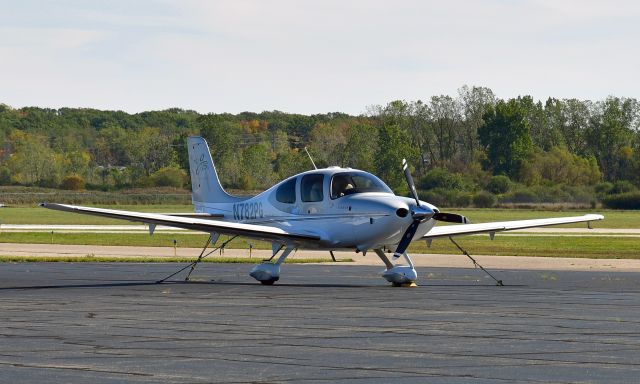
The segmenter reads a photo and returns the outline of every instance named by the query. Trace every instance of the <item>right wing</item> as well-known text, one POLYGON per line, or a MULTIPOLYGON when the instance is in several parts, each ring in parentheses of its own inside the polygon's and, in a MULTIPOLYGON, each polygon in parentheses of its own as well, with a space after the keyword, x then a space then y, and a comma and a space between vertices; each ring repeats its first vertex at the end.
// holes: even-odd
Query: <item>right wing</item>
POLYGON ((588 215, 569 217, 512 221, 483 223, 477 224, 469 224, 451 225, 436 227, 433 228, 421 238, 425 239, 431 239, 440 237, 444 237, 475 234, 482 233, 494 233, 504 231, 556 225, 583 222, 587 222, 603 220, 604 216, 596 214, 586 214, 588 215))
POLYGON ((40 206, 50 209, 68 212, 79 213, 98 216, 146 223, 152 226, 161 225, 200 231, 210 233, 216 233, 242 236, 272 242, 303 244, 318 244, 321 236, 311 233, 302 233, 289 231, 274 227, 262 225, 240 223, 209 219, 177 216, 162 214, 108 209, 61 204, 47 203, 41 203, 40 206))

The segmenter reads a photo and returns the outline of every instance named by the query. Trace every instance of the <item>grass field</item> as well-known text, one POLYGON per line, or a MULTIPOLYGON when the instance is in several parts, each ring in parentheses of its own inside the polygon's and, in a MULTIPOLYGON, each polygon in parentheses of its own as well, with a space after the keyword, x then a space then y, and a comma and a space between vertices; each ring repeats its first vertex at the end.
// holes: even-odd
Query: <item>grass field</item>
MULTIPOLYGON (((103 218, 99 217, 58 211, 43 208, 35 206, 36 207, 10 207, 0 208, 0 224, 64 224, 87 225, 116 225, 131 224, 131 222, 120 220, 103 218)), ((193 205, 118 205, 112 206, 96 205, 96 207, 144 212, 167 213, 193 212, 193 205)))
MULTIPOLYGON (((498 233, 493 241, 488 236, 467 236, 455 238, 457 242, 472 254, 483 255, 502 255, 525 256, 606 258, 640 259, 640 238, 635 237, 541 236, 512 235, 503 237, 498 233)), ((173 246, 173 240, 176 238, 178 247, 203 247, 208 235, 189 233, 171 234, 157 233, 152 236, 145 234, 97 233, 86 234, 82 233, 44 233, 0 233, 0 242, 17 243, 107 245, 150 246, 173 246)), ((438 239, 433 241, 431 249, 424 241, 414 242, 409 249, 410 253, 456 254, 461 252, 447 239, 438 239)), ((228 248, 248 249, 248 241, 244 239, 236 239, 229 244, 228 248)), ((258 241, 251 241, 255 249, 271 249, 271 244, 258 241)))
MULTIPOLYGON (((543 218, 573 216, 596 213, 604 215, 604 220, 592 223, 593 228, 640 228, 640 211, 600 210, 579 210, 561 211, 539 210, 503 209, 472 209, 465 208, 451 211, 467 216, 474 223, 515 220, 536 219, 543 218)), ((564 225, 558 227, 575 228, 583 228, 587 225, 584 223, 564 225)))
MULTIPOLYGON (((554 217, 582 215, 588 213, 600 213, 605 216, 605 220, 593 223, 595 228, 640 228, 640 211, 615 211, 611 210, 575 211, 524 210, 516 209, 452 209, 447 211, 460 213, 466 216, 474 223, 554 217)), ((37 207, 6 207, 0 209, 0 224, 65 224, 88 225, 127 224, 131 222, 109 219, 92 216, 63 212, 37 207)), ((193 207, 189 205, 118 205, 116 206, 100 206, 98 207, 146 212, 174 213, 183 212, 193 212, 193 207)), ((570 224, 562 227, 584 227, 586 224, 570 224)))

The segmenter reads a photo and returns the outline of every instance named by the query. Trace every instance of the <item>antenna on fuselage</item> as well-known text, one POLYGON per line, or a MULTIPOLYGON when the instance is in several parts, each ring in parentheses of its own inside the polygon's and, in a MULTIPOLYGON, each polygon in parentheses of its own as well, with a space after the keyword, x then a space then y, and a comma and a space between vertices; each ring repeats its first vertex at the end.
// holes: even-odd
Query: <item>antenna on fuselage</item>
POLYGON ((305 145, 304 149, 315 169, 317 170, 317 167, 310 154, 309 151, 308 151, 306 146, 305 145))

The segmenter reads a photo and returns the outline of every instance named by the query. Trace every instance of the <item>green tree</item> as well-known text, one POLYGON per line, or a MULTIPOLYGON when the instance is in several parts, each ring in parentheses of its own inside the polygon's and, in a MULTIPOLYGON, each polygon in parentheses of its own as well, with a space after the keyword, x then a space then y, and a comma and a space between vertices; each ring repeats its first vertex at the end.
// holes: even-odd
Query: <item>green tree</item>
POLYGON ((166 136, 162 135, 159 128, 145 127, 135 135, 134 140, 130 141, 127 146, 133 169, 140 168, 146 177, 160 169, 176 163, 177 157, 172 149, 170 139, 166 136))
POLYGON ((563 124, 558 125, 567 149, 571 152, 583 156, 588 155, 587 144, 587 132, 593 106, 590 101, 582 101, 575 99, 567 99, 562 104, 562 112, 563 116, 560 120, 563 124))
POLYGON ((378 131, 372 125, 359 121, 349 126, 346 135, 346 141, 342 158, 342 165, 371 172, 375 172, 374 157, 376 153, 376 147, 374 144, 378 142, 378 131))
POLYGON ((306 155, 307 154, 294 149, 279 151, 274 162, 274 170, 277 180, 275 181, 280 181, 295 174, 311 169, 312 169, 312 165, 306 155))
POLYGON ((19 131, 14 131, 10 139, 15 143, 15 151, 9 158, 8 165, 15 179, 20 183, 30 185, 36 184, 46 186, 56 186, 60 179, 60 157, 53 152, 48 145, 45 138, 40 136, 36 136, 19 131))
POLYGON ((131 155, 130 150, 135 150, 130 144, 132 135, 119 125, 110 125, 97 132, 94 147, 94 159, 97 164, 104 167, 120 165, 121 166, 127 165, 131 163, 131 155))
POLYGON ((230 120, 221 115, 208 114, 200 117, 197 121, 201 136, 207 140, 217 171, 223 185, 227 185, 231 187, 240 187, 242 183, 243 171, 240 167, 242 159, 241 152, 241 148, 244 144, 242 131, 239 123, 230 120))
POLYGON ((628 151, 620 150, 626 146, 630 146, 634 136, 632 128, 638 119, 638 103, 633 99, 624 99, 612 97, 597 105, 598 112, 592 115, 587 133, 587 140, 591 153, 597 158, 605 180, 614 181, 630 177, 624 173, 624 167, 619 166, 628 158, 628 151))
POLYGON ((74 151, 71 151, 64 154, 64 173, 68 175, 72 174, 79 175, 86 175, 88 171, 91 158, 91 154, 87 151, 78 150, 74 151))
POLYGON ((431 134, 428 141, 434 145, 429 149, 432 154, 431 166, 447 166, 458 152, 457 143, 460 136, 462 116, 459 103, 455 99, 450 96, 441 95, 443 96, 432 96, 430 103, 430 117, 431 134))
POLYGON ((418 157, 415 148, 411 146, 408 133, 402 131, 398 125, 394 124, 388 125, 384 124, 379 127, 378 134, 378 148, 374 162, 376 167, 377 175, 384 180, 395 193, 403 195, 408 194, 408 188, 402 170, 402 159, 406 158, 411 164, 415 164, 415 162, 418 157))
POLYGON ((489 108, 483 119, 485 123, 478 131, 480 141, 487 154, 488 167, 497 175, 504 174, 513 179, 517 179, 525 163, 530 157, 532 153, 532 141, 524 111, 517 100, 512 99, 507 102, 500 100, 494 108, 489 108))
POLYGON ((242 154, 242 163, 245 178, 242 186, 246 189, 265 189, 269 187, 274 183, 275 179, 271 162, 271 152, 266 144, 262 144, 258 145, 253 145, 245 148, 242 154))
POLYGON ((345 132, 346 134, 346 127, 344 124, 326 123, 319 123, 312 129, 310 137, 309 148, 318 167, 335 166, 343 166, 343 157, 346 141, 345 132))
POLYGON ((460 157, 465 165, 469 165, 475 161, 476 154, 480 149, 480 145, 478 139, 478 129, 484 124, 483 117, 488 108, 495 105, 496 99, 494 94, 491 89, 484 87, 469 87, 465 85, 458 90, 459 100, 463 117, 461 125, 460 139, 462 143, 460 157))

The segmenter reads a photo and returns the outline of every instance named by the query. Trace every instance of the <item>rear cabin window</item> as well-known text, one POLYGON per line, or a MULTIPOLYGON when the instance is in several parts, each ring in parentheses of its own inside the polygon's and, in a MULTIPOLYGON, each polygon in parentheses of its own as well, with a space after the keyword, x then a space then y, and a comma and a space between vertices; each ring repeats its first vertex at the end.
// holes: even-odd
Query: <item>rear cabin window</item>
POLYGON ((295 194, 296 179, 294 178, 287 181, 277 188, 276 193, 276 200, 279 202, 289 204, 294 204, 296 201, 296 192, 295 194))
POLYGON ((303 202, 317 202, 323 200, 323 185, 324 175, 320 174, 310 174, 302 177, 301 184, 301 198, 303 202))

